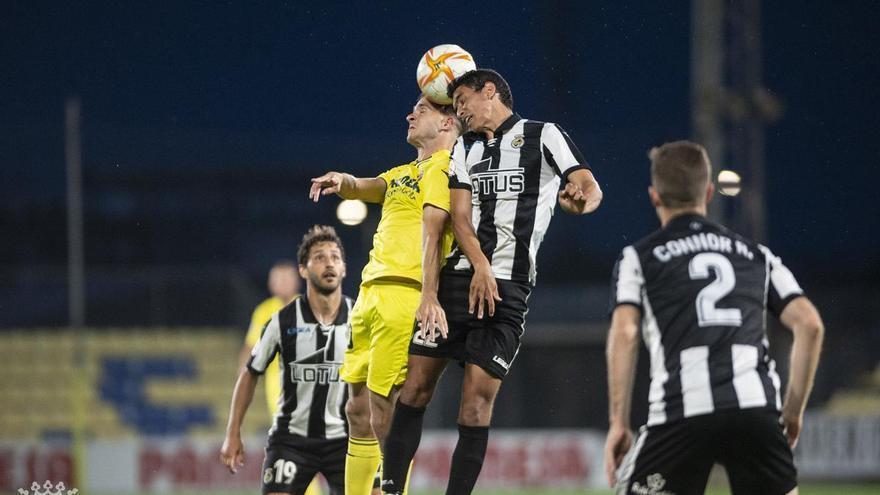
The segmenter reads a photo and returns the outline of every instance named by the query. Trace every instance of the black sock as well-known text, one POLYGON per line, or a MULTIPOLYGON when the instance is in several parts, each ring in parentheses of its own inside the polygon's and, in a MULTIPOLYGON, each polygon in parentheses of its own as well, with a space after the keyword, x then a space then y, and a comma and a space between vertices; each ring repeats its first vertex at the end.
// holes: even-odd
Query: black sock
POLYGON ((459 438, 452 459, 450 475, 446 495, 467 495, 471 494, 481 470, 487 447, 489 427, 459 425, 459 438))
POLYGON ((397 401, 390 429, 384 445, 383 474, 382 490, 386 493, 402 493, 405 485, 410 464, 418 448, 420 442, 425 408, 412 407, 397 401))

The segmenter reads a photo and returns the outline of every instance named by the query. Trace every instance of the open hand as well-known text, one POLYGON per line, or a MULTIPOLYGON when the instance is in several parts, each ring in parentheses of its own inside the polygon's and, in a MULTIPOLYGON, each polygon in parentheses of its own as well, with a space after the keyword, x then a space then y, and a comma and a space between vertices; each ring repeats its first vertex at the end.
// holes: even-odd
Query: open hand
POLYGON ((427 342, 434 342, 436 339, 437 330, 444 339, 448 337, 448 325, 444 311, 435 295, 423 293, 420 305, 417 310, 416 315, 419 327, 419 337, 427 342))
POLYGON ((318 202, 320 196, 325 196, 339 193, 342 186, 343 179, 343 175, 337 172, 328 172, 327 174, 311 179, 312 184, 310 189, 309 196, 314 202, 318 202))
POLYGON ((473 314, 476 308, 478 319, 482 319, 484 315, 484 303, 489 316, 494 316, 496 301, 501 301, 496 281, 491 268, 486 269, 475 269, 471 282, 469 296, 469 313, 473 314))

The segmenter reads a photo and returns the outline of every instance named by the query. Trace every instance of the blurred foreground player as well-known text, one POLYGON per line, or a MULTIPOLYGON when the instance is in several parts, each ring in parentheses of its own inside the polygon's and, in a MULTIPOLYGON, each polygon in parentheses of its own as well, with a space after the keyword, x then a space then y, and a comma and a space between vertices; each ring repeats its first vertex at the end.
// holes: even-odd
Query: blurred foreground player
POLYGON ((284 365, 282 376, 282 400, 270 430, 262 474, 262 494, 302 494, 318 472, 322 473, 329 483, 332 494, 342 494, 344 490, 344 472, 347 441, 344 413, 346 389, 339 377, 339 369, 348 341, 352 300, 341 293, 341 283, 346 274, 342 244, 332 227, 315 226, 306 233, 298 250, 299 273, 306 281, 306 293, 272 315, 253 349, 249 362, 241 371, 234 390, 226 435, 220 454, 221 460, 233 473, 245 462, 240 430, 243 419, 253 397, 259 375, 263 374, 277 354, 284 365))
POLYGON ((407 377, 407 352, 416 314, 436 325, 445 327, 446 321, 437 298, 439 271, 444 258, 451 248, 452 234, 448 224, 450 205, 449 180, 450 150, 460 133, 460 124, 451 106, 438 106, 421 97, 408 116, 407 142, 417 149, 415 161, 391 169, 373 178, 356 178, 348 174, 331 172, 314 179, 310 195, 316 202, 321 196, 335 193, 346 199, 355 199, 382 204, 382 215, 375 235, 369 261, 362 271, 362 282, 352 317, 352 339, 345 355, 341 376, 350 386, 351 392, 346 410, 350 427, 350 439, 346 470, 346 495, 360 495, 369 493, 382 458, 380 449, 385 441, 398 389, 407 377))
POLYGON ((514 113, 510 87, 499 73, 480 68, 463 74, 448 87, 457 113, 470 132, 457 141, 452 156, 454 172, 450 179, 453 230, 458 245, 447 261, 441 274, 439 299, 448 321, 448 331, 421 317, 411 339, 408 377, 402 388, 386 446, 383 492, 399 494, 407 477, 406 470, 420 443, 424 413, 449 359, 454 359, 465 365, 458 421, 459 438, 452 459, 447 495, 470 494, 479 475, 486 452, 494 402, 503 381, 518 354, 527 311, 527 301, 536 278, 536 257, 557 203, 569 214, 591 214, 599 205, 603 195, 585 159, 559 125, 525 119, 514 113))
POLYGON ((706 218, 706 206, 712 195, 711 166, 703 146, 681 140, 652 149, 650 198, 662 225, 660 230, 625 248, 614 270, 611 290, 614 309, 607 344, 610 425, 605 448, 607 480, 622 494, 666 493, 703 494, 712 465, 716 462, 726 467, 733 495, 797 493, 796 472, 792 458, 817 365, 824 331, 818 312, 804 294, 790 271, 768 249, 706 218), (649 418, 634 443, 629 429, 631 397, 640 327, 650 358, 649 418), (786 401, 780 401, 779 379, 769 355, 765 326, 767 309, 794 333, 786 401))

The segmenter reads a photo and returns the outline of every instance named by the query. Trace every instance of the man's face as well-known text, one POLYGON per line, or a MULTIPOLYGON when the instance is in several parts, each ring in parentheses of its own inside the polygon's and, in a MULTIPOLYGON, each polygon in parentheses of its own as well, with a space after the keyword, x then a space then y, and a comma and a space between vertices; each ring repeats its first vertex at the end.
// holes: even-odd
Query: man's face
POLYGON ((442 126, 444 119, 448 117, 438 110, 423 98, 422 96, 413 108, 412 112, 407 115, 406 119, 408 124, 407 139, 408 143, 415 146, 422 144, 436 137, 442 126))
POLYGON ((453 94, 453 105, 457 114, 469 131, 480 131, 486 129, 491 118, 492 112, 491 98, 495 92, 495 88, 493 83, 487 82, 479 92, 469 87, 463 85, 456 88, 453 94))
POLYGON ((300 274, 307 279, 309 284, 322 294, 328 295, 338 290, 345 275, 345 266, 339 246, 334 242, 320 242, 310 247, 308 260, 305 266, 300 265, 300 274))

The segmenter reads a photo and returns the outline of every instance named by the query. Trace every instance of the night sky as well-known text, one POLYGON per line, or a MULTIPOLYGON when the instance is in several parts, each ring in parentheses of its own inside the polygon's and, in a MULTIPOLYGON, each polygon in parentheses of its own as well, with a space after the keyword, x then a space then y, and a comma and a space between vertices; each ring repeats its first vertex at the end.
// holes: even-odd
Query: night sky
MULTIPOLYGON (((684 2, 536 2, 464 3, 386 2, 379 6, 284 2, 13 2, 0 7, 0 210, 7 219, 64 202, 62 109, 66 95, 80 95, 84 118, 84 165, 88 176, 142 174, 153 171, 190 169, 209 176, 230 167, 257 170, 298 169, 305 178, 333 168, 371 176, 415 156, 405 141, 404 119, 416 97, 415 66, 423 52, 435 44, 457 43, 471 52, 480 66, 498 69, 511 83, 517 112, 526 117, 560 123, 580 146, 606 193, 601 210, 587 219, 558 214, 545 242, 575 242, 583 256, 610 259, 620 248, 658 226, 647 201, 647 149, 662 142, 689 137, 689 6, 684 2)), ((880 279, 880 209, 877 205, 880 153, 878 5, 870 2, 764 2, 764 72, 766 85, 784 104, 784 116, 767 131, 768 244, 790 264, 823 277, 880 279)), ((45 263, 40 254, 14 252, 7 264, 45 263)), ((4 232, 4 243, 24 234, 40 235, 41 223, 33 221, 26 232, 4 232)), ((308 183, 289 184, 291 197, 303 201, 308 183)), ((553 264, 545 251, 539 262, 553 264)))

